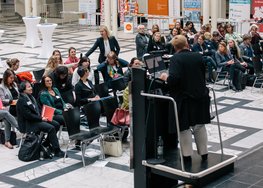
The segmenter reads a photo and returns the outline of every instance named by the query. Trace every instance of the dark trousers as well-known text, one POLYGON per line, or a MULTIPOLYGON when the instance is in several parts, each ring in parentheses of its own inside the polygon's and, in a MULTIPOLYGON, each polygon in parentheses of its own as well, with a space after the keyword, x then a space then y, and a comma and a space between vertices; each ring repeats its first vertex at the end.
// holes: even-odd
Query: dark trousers
POLYGON ((58 126, 58 130, 60 126, 64 126, 65 125, 65 121, 63 115, 61 115, 57 114, 59 115, 54 115, 53 120, 54 118, 54 122, 55 120, 59 125, 58 126))
POLYGON ((244 71, 246 70, 241 64, 237 63, 233 63, 235 64, 230 64, 232 65, 228 66, 229 68, 230 80, 233 80, 235 76, 236 78, 238 75, 238 71, 246 72, 244 71))
POLYGON ((57 126, 59 130, 59 124, 57 122, 53 121, 52 120, 52 125, 51 123, 42 121, 43 122, 30 122, 31 127, 30 125, 28 132, 43 132, 48 134, 48 137, 47 137, 52 146, 54 150, 58 150, 60 148, 59 145, 58 139, 56 133, 57 132, 56 130, 57 126))

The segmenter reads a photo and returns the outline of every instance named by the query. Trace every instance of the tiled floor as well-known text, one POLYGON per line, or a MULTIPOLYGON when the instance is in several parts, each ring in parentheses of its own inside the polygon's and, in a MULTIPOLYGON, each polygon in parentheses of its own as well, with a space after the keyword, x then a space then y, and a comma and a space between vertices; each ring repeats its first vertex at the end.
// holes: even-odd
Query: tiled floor
MULTIPOLYGON (((98 161, 99 154, 98 143, 92 143, 86 153, 86 168, 82 167, 80 151, 71 150, 65 163, 60 159, 55 158, 51 160, 37 161, 27 163, 19 161, 17 157, 18 149, 9 150, 0 144, 0 187, 78 187, 101 188, 125 188, 133 187, 133 174, 129 167, 129 144, 124 144, 124 152, 121 158, 107 157, 105 161, 98 161)), ((213 183, 209 187, 248 187, 252 185, 263 187, 262 162, 262 151, 258 150, 255 160, 251 161, 257 166, 254 168, 249 168, 249 164, 250 160, 243 158, 246 154, 262 145, 263 127, 263 90, 248 88, 242 92, 235 93, 222 86, 215 87, 223 140, 224 152, 228 154, 236 154, 242 159, 238 161, 235 172, 213 183), (247 169, 243 172, 239 173, 242 168, 247 169), (240 179, 247 180, 244 184, 240 179)), ((0 55, 2 62, 0 69, 0 75, 5 69, 3 66, 7 58, 15 57, 21 60, 21 65, 20 71, 31 71, 45 67, 47 60, 36 58, 40 52, 41 47, 33 48, 28 48, 22 47, 26 36, 24 24, 14 24, 0 23, 0 29, 5 30, 0 43, 0 55)), ((64 61, 67 56, 67 49, 73 45, 77 50, 77 55, 84 53, 91 47, 99 33, 93 30, 75 25, 66 24, 62 26, 58 25, 53 35, 53 40, 54 48, 61 50, 64 61)), ((126 34, 119 30, 118 37, 121 49, 120 57, 128 61, 136 55, 134 39, 135 35, 131 34, 126 34)), ((216 152, 220 152, 220 147, 215 119, 211 125, 207 125, 209 140, 209 151, 216 152)), ((93 68, 97 65, 98 52, 97 51, 90 56, 93 68)), ((60 142, 63 149, 68 139, 67 133, 63 132, 60 142)))

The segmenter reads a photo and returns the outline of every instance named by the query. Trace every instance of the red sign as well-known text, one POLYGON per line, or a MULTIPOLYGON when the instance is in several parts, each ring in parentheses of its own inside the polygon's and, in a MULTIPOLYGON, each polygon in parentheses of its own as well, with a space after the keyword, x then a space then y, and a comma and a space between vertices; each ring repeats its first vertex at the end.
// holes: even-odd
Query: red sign
POLYGON ((257 22, 260 21, 260 23, 256 25, 260 26, 259 27, 259 32, 263 32, 263 1, 261 0, 252 0, 252 11, 253 17, 257 22))

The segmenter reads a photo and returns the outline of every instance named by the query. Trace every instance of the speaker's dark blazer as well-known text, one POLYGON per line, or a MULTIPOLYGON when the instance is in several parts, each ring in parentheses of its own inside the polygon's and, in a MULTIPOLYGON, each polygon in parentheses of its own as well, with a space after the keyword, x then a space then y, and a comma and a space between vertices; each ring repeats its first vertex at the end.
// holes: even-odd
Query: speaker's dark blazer
MULTIPOLYGON (((191 126, 198 124, 205 124, 210 122, 210 114, 209 110, 210 100, 209 93, 205 81, 205 66, 202 59, 202 55, 195 52, 190 52, 187 48, 173 55, 170 62, 169 72, 169 76, 167 80, 168 85, 170 89, 170 96, 174 98, 177 104, 179 121, 180 127, 180 131, 187 130, 191 126)), ((172 129, 176 129, 173 126, 172 129)))
MULTIPOLYGON (((91 48, 85 55, 87 57, 91 54, 99 47, 100 51, 99 58, 98 57, 98 62, 101 63, 105 61, 106 60, 105 53, 104 40, 101 36, 100 38, 97 38, 96 42, 94 44, 91 48)), ((110 46, 111 51, 114 51, 117 55, 117 57, 120 51, 120 48, 118 42, 114 36, 112 36, 108 38, 110 46)))

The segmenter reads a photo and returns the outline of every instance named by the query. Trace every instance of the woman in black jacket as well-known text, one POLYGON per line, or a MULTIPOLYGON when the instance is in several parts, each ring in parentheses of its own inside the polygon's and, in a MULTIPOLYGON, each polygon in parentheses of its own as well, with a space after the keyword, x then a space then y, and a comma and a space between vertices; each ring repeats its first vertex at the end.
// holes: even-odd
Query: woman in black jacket
POLYGON ((101 98, 96 94, 95 88, 90 80, 88 80, 89 73, 89 69, 84 67, 79 67, 77 73, 79 74, 80 78, 80 79, 76 85, 75 86, 76 102, 78 106, 82 106, 86 104, 91 100, 97 100, 101 98))
POLYGON ((27 82, 22 82, 19 87, 20 96, 19 97, 17 104, 17 112, 18 122, 19 126, 21 126, 25 127, 26 132, 40 132, 42 131, 48 134, 48 139, 51 144, 54 151, 54 155, 57 157, 64 157, 65 153, 61 151, 56 133, 56 128, 54 127, 59 127, 59 125, 56 121, 49 122, 46 117, 42 117, 36 101, 34 97, 32 95, 32 88, 30 83, 26 81, 27 82))

